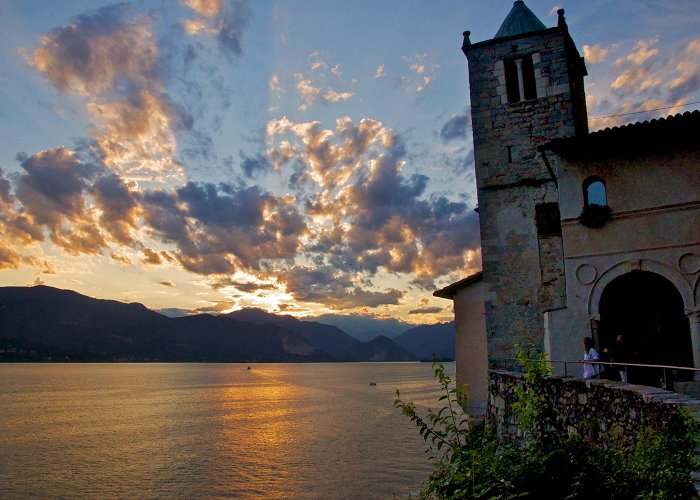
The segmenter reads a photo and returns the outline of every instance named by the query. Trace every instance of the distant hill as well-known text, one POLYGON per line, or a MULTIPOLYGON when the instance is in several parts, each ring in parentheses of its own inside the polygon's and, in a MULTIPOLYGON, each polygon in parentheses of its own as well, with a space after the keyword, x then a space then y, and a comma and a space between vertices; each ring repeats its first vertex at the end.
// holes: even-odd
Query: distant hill
POLYGON ((392 318, 386 318, 380 319, 369 316, 357 314, 344 315, 334 314, 324 314, 313 318, 313 320, 330 325, 334 325, 354 338, 363 342, 371 340, 380 335, 393 339, 414 325, 392 318))
POLYGON ((236 311, 225 315, 241 321, 257 324, 275 324, 302 335, 314 348, 335 358, 339 358, 352 345, 357 343, 358 341, 337 327, 316 322, 302 321, 289 315, 277 315, 258 309, 253 308, 236 311))
POLYGON ((299 334, 274 325, 261 325, 246 323, 231 318, 203 315, 175 318, 169 318, 149 310, 140 304, 126 304, 115 301, 94 299, 71 291, 42 286, 34 287, 5 287, 0 289, 0 359, 14 361, 39 360, 112 361, 214 361, 218 362, 279 361, 329 361, 331 357, 315 349, 299 334))
POLYGON ((416 356, 391 340, 384 336, 379 336, 368 342, 358 342, 348 348, 344 355, 345 359, 349 360, 382 361, 404 361, 417 360, 416 356))
POLYGON ((382 335, 369 342, 360 342, 334 326, 310 321, 301 321, 290 316, 280 316, 253 309, 216 316, 205 314, 171 318, 147 309, 141 304, 95 299, 71 291, 42 286, 32 287, 0 287, 0 361, 43 361, 47 360, 96 361, 186 361, 221 362, 350 361, 402 361, 419 357, 382 335))
POLYGON ((453 321, 446 323, 439 323, 431 325, 423 325, 409 329, 393 339, 398 344, 407 350, 413 353, 422 360, 428 360, 436 357, 440 359, 455 359, 455 326, 453 321))

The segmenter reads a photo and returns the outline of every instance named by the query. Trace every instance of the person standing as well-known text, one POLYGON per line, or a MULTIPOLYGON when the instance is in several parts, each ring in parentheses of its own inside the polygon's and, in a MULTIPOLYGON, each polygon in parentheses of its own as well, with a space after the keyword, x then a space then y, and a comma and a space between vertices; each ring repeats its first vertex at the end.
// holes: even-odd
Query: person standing
POLYGON ((598 353, 593 346, 593 341, 591 337, 584 337, 583 341, 584 351, 583 379, 590 379, 597 378, 599 374, 599 365, 597 364, 586 363, 586 361, 598 361, 599 357, 598 353))
MULTIPOLYGON (((619 363, 629 362, 629 357, 623 335, 619 333, 616 338, 614 350, 613 349, 614 355, 612 361, 619 363)), ((618 366, 620 378, 621 382, 628 382, 627 371, 627 366, 618 366)))

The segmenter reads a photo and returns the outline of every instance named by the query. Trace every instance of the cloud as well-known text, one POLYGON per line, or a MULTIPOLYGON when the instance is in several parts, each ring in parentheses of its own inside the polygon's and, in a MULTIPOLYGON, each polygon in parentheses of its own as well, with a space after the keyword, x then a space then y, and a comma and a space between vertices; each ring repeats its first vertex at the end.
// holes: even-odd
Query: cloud
POLYGON ((283 93, 284 89, 280 86, 278 74, 272 74, 269 79, 268 82, 268 86, 271 92, 278 95, 283 93))
POLYGON ((184 20, 183 25, 186 33, 192 36, 203 35, 209 35, 214 37, 223 51, 228 54, 241 55, 243 34, 249 23, 251 15, 251 10, 247 0, 233 0, 226 2, 222 0, 184 0, 183 4, 193 10, 198 16, 194 19, 184 20))
POLYGON ((306 79, 302 73, 296 73, 294 76, 296 84, 296 88, 300 95, 302 102, 299 106, 299 111, 305 111, 320 99, 322 103, 332 104, 346 101, 355 95, 351 92, 339 92, 329 87, 322 95, 322 88, 314 85, 311 79, 306 79))
MULTIPOLYGON (((620 72, 611 80, 612 95, 600 96, 588 91, 587 98, 589 109, 599 116, 590 117, 594 129, 619 125, 630 120, 639 121, 683 111, 682 105, 694 99, 697 91, 700 87, 700 63, 697 62, 700 55, 700 39, 691 40, 683 49, 668 57, 660 57, 656 46, 658 39, 637 41, 630 52, 617 58, 614 65, 620 72), (624 114, 631 114, 627 117, 619 116, 624 114)), ((610 50, 617 49, 617 45, 613 45, 610 50)))
POLYGON ((313 51, 309 56, 308 60, 310 69, 313 71, 315 71, 328 68, 328 64, 321 58, 321 54, 317 51, 313 51))
POLYGON ((348 100, 354 95, 354 93, 348 92, 342 92, 340 93, 330 88, 324 96, 323 100, 328 103, 335 103, 348 100))
POLYGON ((82 163, 73 151, 62 148, 56 148, 51 150, 38 153, 23 161, 21 165, 25 172, 17 181, 17 200, 23 205, 27 233, 32 232, 31 226, 35 226, 34 234, 40 240, 44 238, 35 231, 39 228, 45 228, 53 243, 70 253, 76 255, 82 253, 93 254, 98 253, 106 245, 96 223, 93 211, 89 210, 84 192, 93 178, 97 175, 97 168, 91 165, 82 163))
POLYGON ((206 17, 216 17, 220 15, 223 10, 224 3, 223 0, 183 0, 182 3, 190 8, 200 15, 206 17))
POLYGON ((470 127, 471 118, 468 112, 461 115, 453 115, 442 127, 440 131, 440 137, 445 142, 458 138, 467 138, 470 127))
POLYGON ((410 315, 421 314, 435 314, 439 313, 443 311, 443 308, 437 307, 425 307, 427 308, 422 308, 410 310, 408 314, 410 315))
POLYGON ((110 258, 114 261, 124 265, 131 265, 132 263, 130 259, 125 255, 120 253, 110 253, 110 258))
POLYGON ((138 196, 134 190, 134 184, 128 185, 118 176, 114 174, 109 174, 98 179, 92 186, 90 191, 96 207, 100 209, 99 223, 104 230, 109 233, 113 240, 123 245, 129 245, 133 244, 132 230, 137 227, 138 208, 139 204, 138 196))
POLYGON ((435 277, 466 266, 469 260, 469 252, 479 247, 478 216, 463 203, 453 202, 444 197, 424 198, 429 178, 421 174, 403 175, 406 154, 401 137, 392 133, 379 122, 365 118, 355 125, 348 117, 337 120, 335 129, 323 129, 318 122, 296 123, 286 118, 268 122, 267 131, 272 152, 276 141, 299 142, 293 149, 296 159, 307 166, 304 181, 322 188, 310 196, 306 209, 310 222, 310 239, 305 251, 337 269, 354 270, 372 276, 381 269, 388 272, 414 274, 416 283, 428 287, 435 277))
POLYGON ((630 62, 636 66, 639 66, 643 64, 651 58, 657 55, 660 51, 656 48, 651 48, 651 46, 657 43, 659 39, 655 38, 653 39, 645 40, 641 40, 636 43, 633 50, 627 55, 616 60, 615 65, 621 65, 626 61, 630 62))
POLYGON ((266 157, 260 154, 253 157, 247 156, 241 151, 241 156, 242 160, 241 165, 245 176, 249 178, 254 177, 257 172, 263 172, 274 167, 266 157))
POLYGON ((632 51, 625 56, 619 57, 615 62, 616 66, 624 68, 622 73, 615 79, 611 85, 612 89, 624 94, 648 90, 658 86, 665 80, 664 76, 659 72, 654 70, 650 60, 658 54, 658 49, 652 47, 659 39, 652 39, 650 40, 641 40, 636 43, 632 51))
POLYGON ((88 130, 93 142, 90 146, 95 156, 108 167, 133 179, 159 180, 163 178, 184 176, 182 167, 174 158, 177 145, 175 132, 192 128, 192 118, 168 96, 164 89, 159 58, 159 48, 153 31, 152 20, 145 16, 127 17, 130 8, 126 4, 105 7, 76 17, 71 24, 53 30, 42 38, 40 46, 27 59, 28 63, 42 74, 55 88, 65 93, 74 93, 85 97, 92 123, 88 130))
POLYGON ((158 51, 148 17, 139 17, 126 21, 127 4, 117 4, 99 9, 76 17, 73 23, 65 27, 56 28, 42 38, 40 47, 35 50, 32 56, 27 58, 29 63, 40 72, 60 91, 90 96, 108 92, 115 88, 121 79, 142 83, 152 78, 158 79, 158 68, 157 61, 158 51))
POLYGON ((584 57, 587 62, 593 64, 603 61, 609 52, 609 48, 604 48, 599 44, 592 46, 585 43, 583 47, 584 57))
POLYGON ((310 107, 316 100, 321 91, 319 87, 314 87, 310 79, 305 79, 302 73, 296 73, 294 76, 297 90, 301 96, 303 103, 299 106, 299 110, 304 111, 310 107))
POLYGON ((404 292, 394 289, 382 291, 373 291, 354 286, 350 277, 341 271, 327 267, 312 268, 300 266, 296 266, 279 274, 277 280, 285 285, 286 291, 296 299, 302 301, 322 304, 332 309, 338 310, 362 307, 374 308, 382 305, 393 304, 398 304, 404 292))
POLYGON ((191 182, 171 192, 153 191, 144 194, 144 217, 156 236, 163 241, 177 245, 178 251, 175 256, 182 266, 191 271, 201 274, 220 274, 231 273, 240 267, 246 269, 259 269, 263 261, 271 259, 292 259, 300 248, 300 238, 306 231, 304 220, 295 205, 293 198, 276 196, 262 191, 258 186, 238 189, 228 185, 199 184, 191 182))
POLYGON ((437 64, 428 65, 426 62, 428 56, 425 54, 417 54, 410 56, 403 56, 402 59, 407 62, 409 68, 415 75, 412 77, 403 77, 400 81, 405 87, 407 92, 422 93, 428 87, 435 77, 435 72, 438 68, 437 64), (416 81, 416 75, 418 78, 416 81))
POLYGON ((175 284, 171 281, 167 280, 163 280, 158 283, 159 284, 166 287, 175 287, 175 284))
POLYGON ((142 262, 149 265, 159 265, 163 263, 163 260, 160 254, 149 248, 144 248, 142 251, 144 255, 142 262))
POLYGON ((700 39, 695 39, 690 42, 685 49, 681 59, 677 62, 676 67, 679 75, 670 81, 667 86, 671 91, 671 99, 680 99, 687 95, 696 91, 700 88, 700 39))
POLYGON ((143 90, 118 100, 92 103, 88 105, 88 109, 96 124, 91 131, 95 141, 100 148, 105 165, 133 180, 158 180, 166 178, 184 179, 184 170, 181 164, 174 159, 177 149, 176 130, 189 127, 191 119, 172 103, 167 95, 149 90, 143 90))

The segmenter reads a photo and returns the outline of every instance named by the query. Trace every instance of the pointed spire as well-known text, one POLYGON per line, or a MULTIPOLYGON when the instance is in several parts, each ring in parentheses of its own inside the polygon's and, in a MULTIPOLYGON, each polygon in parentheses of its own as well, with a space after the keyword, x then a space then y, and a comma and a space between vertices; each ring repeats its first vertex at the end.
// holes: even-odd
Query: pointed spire
POLYGON ((516 0, 511 10, 503 22, 494 38, 499 38, 513 36, 535 31, 546 29, 546 27, 524 3, 522 0, 516 0))

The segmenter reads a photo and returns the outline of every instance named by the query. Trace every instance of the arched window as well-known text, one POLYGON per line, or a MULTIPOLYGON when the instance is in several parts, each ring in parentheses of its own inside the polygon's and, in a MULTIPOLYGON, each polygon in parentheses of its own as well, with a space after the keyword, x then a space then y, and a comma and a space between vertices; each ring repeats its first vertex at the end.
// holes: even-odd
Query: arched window
POLYGON ((593 176, 586 179, 583 184, 584 208, 591 205, 604 206, 608 206, 605 182, 599 177, 593 176))

